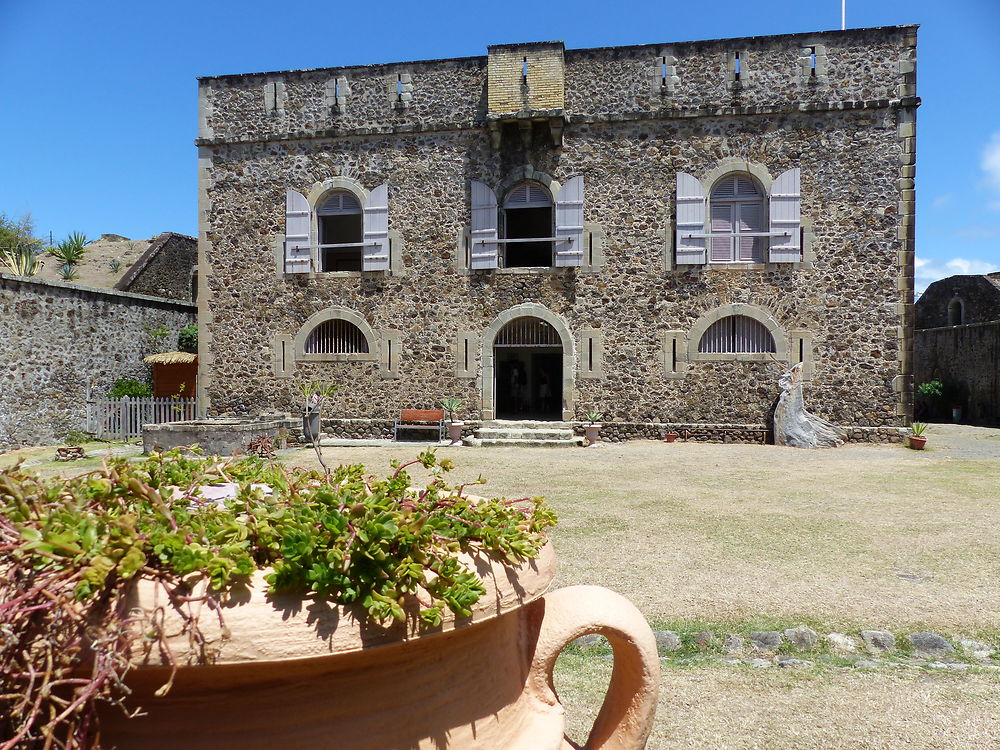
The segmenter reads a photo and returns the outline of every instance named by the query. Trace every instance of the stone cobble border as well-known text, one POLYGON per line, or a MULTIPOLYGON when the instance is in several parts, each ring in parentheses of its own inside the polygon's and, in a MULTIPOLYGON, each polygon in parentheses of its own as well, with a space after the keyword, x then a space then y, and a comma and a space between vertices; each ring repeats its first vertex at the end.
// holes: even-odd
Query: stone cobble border
MULTIPOLYGON (((819 665, 842 666, 863 669, 884 667, 942 669, 956 671, 979 669, 1000 673, 1000 652, 995 645, 971 638, 959 638, 953 642, 938 634, 930 632, 914 632, 898 638, 891 631, 861 630, 857 636, 834 632, 821 634, 804 624, 779 631, 752 631, 746 636, 730 632, 721 635, 708 630, 683 634, 668 630, 654 630, 658 653, 661 658, 687 660, 707 658, 721 663, 759 668, 804 668, 819 665)), ((611 649, 604 636, 589 634, 576 639, 573 644, 584 650, 611 649)))

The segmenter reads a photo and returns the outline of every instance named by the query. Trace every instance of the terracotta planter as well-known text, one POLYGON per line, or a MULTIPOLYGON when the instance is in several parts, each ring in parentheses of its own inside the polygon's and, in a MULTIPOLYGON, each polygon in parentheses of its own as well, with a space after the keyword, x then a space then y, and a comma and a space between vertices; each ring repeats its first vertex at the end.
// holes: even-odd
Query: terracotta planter
POLYGON ((678 433, 674 432, 669 432, 665 434, 664 442, 671 443, 675 442, 678 437, 678 433))
MULTIPOLYGON (((209 611, 201 617, 216 664, 181 667, 167 696, 152 696, 170 674, 159 654, 127 674, 127 683, 147 715, 131 719, 110 708, 102 714, 102 741, 121 750, 311 748, 350 750, 420 749, 571 750, 564 736, 564 711, 551 687, 555 658, 568 642, 588 632, 605 634, 615 650, 615 666, 608 693, 586 748, 642 748, 651 727, 659 684, 659 665, 654 638, 644 618, 627 600, 601 587, 575 586, 544 594, 556 568, 550 544, 538 559, 513 569, 480 557, 471 561, 488 588, 470 617, 446 620, 440 628, 421 632, 413 622, 384 629, 361 620, 357 609, 297 598, 265 595, 259 574, 250 590, 223 608, 232 637, 223 641, 209 611)), ((186 637, 170 643, 179 664, 192 655, 186 637)), ((154 591, 141 590, 139 599, 147 607, 155 603, 154 591)))
POLYGON ((600 434, 601 424, 589 424, 585 426, 585 434, 588 445, 600 444, 600 434))
POLYGON ((448 437, 452 445, 461 444, 462 442, 462 435, 464 427, 464 422, 458 421, 448 423, 447 428, 448 437))
POLYGON ((927 438, 922 436, 910 435, 908 438, 908 447, 915 450, 923 450, 927 441, 927 438))

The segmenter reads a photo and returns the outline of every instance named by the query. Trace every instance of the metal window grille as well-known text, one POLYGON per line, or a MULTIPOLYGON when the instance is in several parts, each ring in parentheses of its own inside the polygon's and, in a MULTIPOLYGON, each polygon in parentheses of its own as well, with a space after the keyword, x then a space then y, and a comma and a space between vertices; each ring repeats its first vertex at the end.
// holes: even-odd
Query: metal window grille
POLYGON ((726 317, 712 324, 704 333, 699 343, 698 352, 703 353, 774 353, 776 349, 773 337, 764 325, 755 319, 740 314, 726 317))
POLYGON ((493 345, 499 347, 561 347, 562 343, 559 335, 551 325, 544 321, 533 317, 523 317, 512 320, 499 331, 493 345))
POLYGON ((323 322, 311 331, 305 343, 305 354, 348 354, 369 353, 369 344, 363 332, 355 325, 345 320, 336 319, 323 322))

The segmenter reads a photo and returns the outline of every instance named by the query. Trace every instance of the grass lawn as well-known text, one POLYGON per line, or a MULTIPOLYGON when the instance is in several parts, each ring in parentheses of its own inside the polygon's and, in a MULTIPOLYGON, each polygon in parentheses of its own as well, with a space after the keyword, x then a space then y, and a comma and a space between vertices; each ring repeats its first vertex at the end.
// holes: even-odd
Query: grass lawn
MULTIPOLYGON (((770 446, 635 442, 591 449, 441 448, 438 454, 455 460, 454 482, 488 478, 477 494, 547 497, 561 518, 553 536, 561 564, 555 586, 592 582, 617 590, 635 603, 655 627, 687 632, 707 629, 719 633, 784 628, 806 623, 819 632, 887 629, 899 635, 928 629, 952 639, 973 636, 1000 646, 1000 461, 990 457, 998 432, 979 434, 979 449, 964 454, 943 448, 919 453, 894 445, 848 445, 834 450, 808 451, 770 446)), ((665 660, 659 710, 649 748, 1000 748, 1000 676, 982 671, 960 673, 890 668, 863 670, 822 664, 804 670, 760 669, 695 659, 686 664, 665 660)), ((555 683, 567 707, 570 737, 583 742, 607 685, 611 662, 601 653, 570 649, 560 657, 555 683)), ((391 459, 412 459, 421 447, 406 445, 322 449, 328 463, 364 463, 372 473, 387 473, 391 459)), ((39 463, 41 473, 81 473, 100 461, 88 458, 88 465, 39 463)), ((284 454, 289 464, 318 466, 310 449, 284 454)))

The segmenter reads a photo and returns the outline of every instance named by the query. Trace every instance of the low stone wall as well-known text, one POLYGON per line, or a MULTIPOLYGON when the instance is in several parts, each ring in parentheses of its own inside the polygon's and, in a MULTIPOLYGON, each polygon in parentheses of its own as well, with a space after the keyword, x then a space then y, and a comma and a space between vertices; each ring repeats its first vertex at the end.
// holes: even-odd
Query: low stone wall
POLYGON ((151 339, 146 329, 166 327, 172 335, 195 321, 196 307, 188 303, 116 291, 96 289, 0 274, 0 451, 25 446, 56 442, 72 430, 85 430, 87 393, 103 394, 119 376, 147 380, 149 372, 141 357, 151 352, 151 339))
MULTIPOLYGON (((667 432, 677 432, 680 440, 721 443, 773 443, 772 431, 768 425, 760 424, 737 425, 678 423, 604 422, 601 431, 601 439, 606 442, 620 442, 639 439, 652 440, 663 440, 667 432)), ((373 419, 323 419, 321 430, 331 437, 345 439, 391 439, 393 435, 393 421, 373 419)), ((908 430, 901 428, 887 427, 849 426, 844 428, 848 442, 871 443, 901 443, 908 430)), ((465 420, 464 436, 470 436, 482 422, 465 420)), ((575 422, 574 427, 575 434, 584 436, 584 422, 575 422)), ((301 433, 301 424, 295 429, 301 433)))
POLYGON ((234 419, 207 419, 147 425, 143 429, 143 451, 147 454, 155 450, 165 450, 196 445, 207 455, 229 456, 234 453, 245 454, 250 441, 262 436, 276 438, 284 424, 284 419, 234 419))

